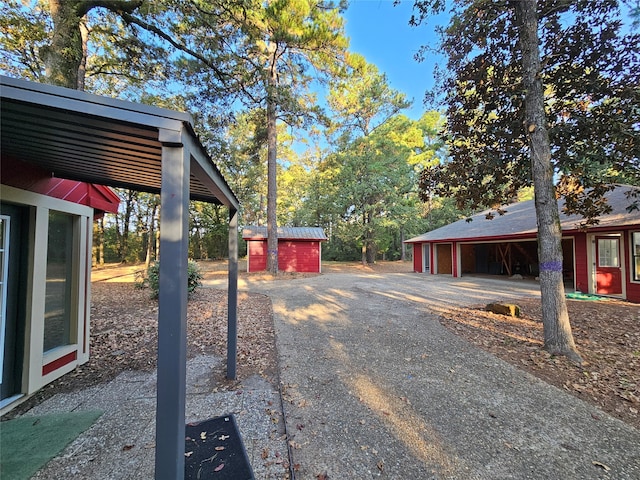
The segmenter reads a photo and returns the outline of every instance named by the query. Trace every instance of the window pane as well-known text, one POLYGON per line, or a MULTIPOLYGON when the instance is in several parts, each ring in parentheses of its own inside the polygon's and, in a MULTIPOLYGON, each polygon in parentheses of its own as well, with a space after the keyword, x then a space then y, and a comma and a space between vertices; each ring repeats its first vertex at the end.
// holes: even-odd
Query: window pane
POLYGON ((619 267, 618 244, 618 239, 598 239, 598 247, 599 267, 619 267))
MULTIPOLYGON (((10 223, 10 217, 0 216, 0 290, 1 294, 0 311, 3 321, 4 319, 4 307, 6 299, 6 292, 7 272, 5 268, 7 266, 8 256, 8 232, 4 231, 9 229, 10 223), (5 245, 5 239, 7 240, 5 245)), ((4 328, 4 322, 0 328, 4 328)), ((0 332, 0 337, 4 331, 0 332)))
POLYGON ((71 344, 71 309, 73 230, 73 216, 61 212, 50 211, 49 220, 46 285, 44 336, 44 352, 54 348, 71 344))
POLYGON ((634 280, 640 281, 640 232, 634 232, 632 235, 632 252, 634 260, 633 264, 634 268, 633 276, 634 280))

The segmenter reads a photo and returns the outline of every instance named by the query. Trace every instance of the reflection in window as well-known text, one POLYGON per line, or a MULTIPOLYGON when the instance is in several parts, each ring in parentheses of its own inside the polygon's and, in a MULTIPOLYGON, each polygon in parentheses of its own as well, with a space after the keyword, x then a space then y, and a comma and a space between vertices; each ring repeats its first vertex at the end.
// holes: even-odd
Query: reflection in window
POLYGON ((640 232, 632 232, 632 251, 633 279, 636 281, 640 281, 640 232))
POLYGON ((49 217, 46 280, 46 288, 44 334, 44 352, 48 351, 54 348, 71 344, 71 304, 73 261, 73 219, 72 215, 50 210, 49 217))

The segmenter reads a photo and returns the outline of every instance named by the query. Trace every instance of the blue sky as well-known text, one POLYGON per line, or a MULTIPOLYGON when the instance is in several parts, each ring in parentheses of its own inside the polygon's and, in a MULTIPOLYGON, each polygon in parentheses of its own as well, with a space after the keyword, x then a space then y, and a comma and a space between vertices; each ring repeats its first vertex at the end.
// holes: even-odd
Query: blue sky
POLYGON ((414 98, 414 106, 404 113, 416 120, 425 110, 423 100, 425 92, 434 86, 433 69, 435 61, 431 59, 420 63, 413 58, 422 45, 428 44, 435 47, 437 43, 437 36, 434 31, 435 22, 431 21, 425 26, 413 27, 408 24, 412 11, 413 0, 404 0, 397 6, 393 6, 393 0, 351 0, 345 15, 346 21, 346 32, 350 39, 350 50, 362 54, 368 62, 376 65, 380 71, 386 74, 391 87, 406 94, 409 99, 414 98))

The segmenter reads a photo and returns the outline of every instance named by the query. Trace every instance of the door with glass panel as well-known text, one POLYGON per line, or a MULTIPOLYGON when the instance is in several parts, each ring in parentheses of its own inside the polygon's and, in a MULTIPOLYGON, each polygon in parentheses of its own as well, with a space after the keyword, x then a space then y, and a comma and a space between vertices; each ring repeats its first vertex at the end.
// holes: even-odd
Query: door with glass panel
POLYGON ((622 295, 622 268, 620 242, 620 236, 595 236, 596 250, 596 293, 606 295, 622 295))

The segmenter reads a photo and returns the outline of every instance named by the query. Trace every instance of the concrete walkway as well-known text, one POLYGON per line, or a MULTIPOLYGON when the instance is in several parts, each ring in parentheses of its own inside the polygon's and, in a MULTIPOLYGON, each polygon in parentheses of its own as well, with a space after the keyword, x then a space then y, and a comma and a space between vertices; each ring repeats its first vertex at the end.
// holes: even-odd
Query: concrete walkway
MULTIPOLYGON (((98 410, 104 412, 94 425, 73 441, 67 448, 31 478, 41 480, 75 479, 80 480, 106 480, 153 479, 155 467, 155 438, 156 374, 148 372, 124 372, 112 381, 74 392, 57 394, 29 411, 24 416, 35 416, 63 412, 98 410)), ((200 356, 187 361, 187 376, 186 421, 193 422, 234 413, 256 480, 282 480, 288 473, 288 456, 278 392, 273 386, 258 376, 244 379, 240 389, 227 391, 218 389, 212 381, 212 372, 223 370, 222 359, 214 356, 200 356)))
MULTIPOLYGON (((455 279, 408 273, 384 274, 351 273, 265 282, 246 279, 240 289, 269 294, 273 302, 285 413, 295 480, 427 479, 640 479, 640 432, 563 392, 473 347, 441 327, 434 315, 445 305, 483 304, 492 301, 538 295, 537 284, 472 278, 455 279)), ((105 412, 99 420, 34 477, 38 479, 151 479, 154 465, 155 374, 127 371, 111 382, 75 392, 55 395, 26 415, 99 409, 105 412)), ((203 356, 188 362, 187 422, 234 412, 257 479, 287 479, 287 443, 283 433, 281 402, 276 388, 259 378, 243 379, 240 391, 219 391, 211 382, 211 372, 222 370, 222 359, 203 356)), ((209 285, 225 289, 225 280, 209 285)))
POLYGON ((538 295, 537 284, 468 278, 455 279, 406 273, 402 274, 338 274, 249 285, 248 289, 270 295, 273 301, 285 405, 285 417, 293 453, 295 476, 298 480, 387 478, 392 479, 640 479, 640 431, 468 344, 440 326, 434 314, 445 304, 462 305, 538 295))

